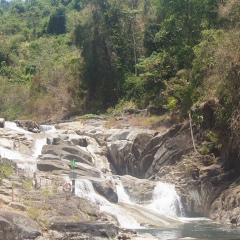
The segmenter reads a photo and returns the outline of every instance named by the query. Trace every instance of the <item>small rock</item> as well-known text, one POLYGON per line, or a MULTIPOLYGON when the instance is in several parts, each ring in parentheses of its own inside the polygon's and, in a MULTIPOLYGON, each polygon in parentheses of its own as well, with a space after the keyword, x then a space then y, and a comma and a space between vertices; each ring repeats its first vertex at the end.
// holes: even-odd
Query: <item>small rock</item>
POLYGON ((128 235, 124 234, 122 234, 118 236, 118 239, 120 240, 124 240, 131 239, 128 235))
POLYGON ((23 211, 27 210, 26 209, 26 206, 20 203, 16 202, 10 202, 8 205, 13 208, 23 211))

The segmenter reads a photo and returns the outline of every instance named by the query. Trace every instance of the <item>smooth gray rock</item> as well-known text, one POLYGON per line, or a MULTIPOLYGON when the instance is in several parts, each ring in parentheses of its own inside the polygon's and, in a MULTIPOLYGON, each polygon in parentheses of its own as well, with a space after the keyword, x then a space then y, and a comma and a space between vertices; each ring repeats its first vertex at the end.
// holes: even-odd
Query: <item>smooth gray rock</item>
POLYGON ((55 222, 51 223, 50 228, 52 230, 56 230, 60 232, 76 232, 80 234, 87 233, 91 234, 93 236, 106 237, 110 239, 116 237, 118 233, 118 227, 111 223, 106 223, 90 221, 86 221, 88 222, 55 222))
POLYGON ((78 162, 87 163, 85 164, 93 165, 93 160, 91 156, 87 151, 80 148, 76 146, 70 146, 66 144, 60 144, 56 145, 44 145, 42 150, 42 154, 41 158, 43 159, 44 158, 46 159, 45 155, 51 155, 59 157, 60 160, 63 159, 71 160, 75 159, 77 163, 78 162))
POLYGON ((65 163, 60 161, 52 160, 41 160, 43 161, 38 161, 37 164, 37 168, 39 171, 50 172, 56 170, 66 170, 70 169, 68 165, 65 163))
POLYGON ((34 222, 25 216, 21 214, 13 212, 1 211, 0 212, 0 233, 1 231, 0 239, 3 240, 17 240, 34 239, 41 235, 40 229, 38 225, 34 222))
POLYGON ((107 180, 103 181, 92 181, 93 186, 96 191, 101 195, 105 197, 108 201, 116 203, 118 202, 118 197, 115 184, 107 180))

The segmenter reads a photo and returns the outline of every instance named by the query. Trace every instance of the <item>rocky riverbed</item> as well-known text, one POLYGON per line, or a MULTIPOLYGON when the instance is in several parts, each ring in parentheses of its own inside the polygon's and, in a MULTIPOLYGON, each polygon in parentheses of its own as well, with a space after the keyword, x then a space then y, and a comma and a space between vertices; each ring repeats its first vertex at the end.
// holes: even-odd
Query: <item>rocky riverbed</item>
MULTIPOLYGON (((16 121, 16 125, 12 123, 6 123, 4 128, 0 128, 0 153, 2 158, 10 159, 19 166, 9 180, 4 179, 1 184, 1 193, 0 230, 2 234, 0 239, 118 239, 154 239, 153 236, 145 235, 138 236, 138 233, 132 230, 138 227, 158 227, 176 224, 181 224, 178 218, 181 214, 187 216, 204 216, 225 224, 229 224, 229 217, 235 218, 239 216, 240 210, 238 204, 239 181, 237 171, 226 168, 226 160, 220 159, 209 160, 209 156, 203 156, 194 151, 190 126, 188 122, 184 124, 158 130, 149 129, 131 124, 128 117, 115 118, 110 127, 108 118, 93 118, 39 125, 30 121, 16 121), (159 182, 171 183, 179 198, 174 198, 174 209, 171 213, 161 212, 144 208, 153 202, 156 188, 159 182), (64 184, 73 183, 70 178, 76 176, 74 191, 63 188, 64 184), (77 163, 72 170, 73 159, 77 163), (168 214, 175 215, 168 218, 168 214)), ((197 131, 194 135, 196 141, 197 131)))

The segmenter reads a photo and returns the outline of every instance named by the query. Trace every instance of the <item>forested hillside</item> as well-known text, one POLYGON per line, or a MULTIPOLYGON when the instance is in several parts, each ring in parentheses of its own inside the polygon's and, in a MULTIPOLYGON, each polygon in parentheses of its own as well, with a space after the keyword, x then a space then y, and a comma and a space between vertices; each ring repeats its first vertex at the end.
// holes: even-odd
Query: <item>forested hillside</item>
MULTIPOLYGON (((191 106, 197 108, 203 102, 213 98, 215 105, 215 128, 226 129, 226 134, 240 135, 239 119, 240 115, 240 13, 240 0, 130 0, 26 0, 25 2, 18 0, 11 1, 1 0, 0 9, 0 115, 6 119, 27 118, 42 120, 58 118, 68 114, 97 114, 111 112, 125 106, 133 108, 162 107, 177 115, 176 121, 182 121, 187 117, 191 106)), ((195 118, 201 125, 201 118, 196 112, 195 118)))

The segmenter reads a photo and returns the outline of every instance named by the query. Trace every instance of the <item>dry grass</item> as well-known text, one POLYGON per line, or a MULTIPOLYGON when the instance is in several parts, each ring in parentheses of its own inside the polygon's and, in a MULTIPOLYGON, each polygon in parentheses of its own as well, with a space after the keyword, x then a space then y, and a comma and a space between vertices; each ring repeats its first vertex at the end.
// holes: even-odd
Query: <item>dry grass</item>
POLYGON ((221 5, 220 4, 219 10, 219 14, 220 18, 224 18, 228 20, 230 23, 234 24, 239 25, 239 20, 240 14, 239 16, 240 8, 240 4, 239 0, 228 0, 228 1, 221 5))
POLYGON ((104 126, 106 129, 116 128, 120 128, 124 126, 115 118, 113 117, 111 118, 109 118, 106 122, 104 126))
POLYGON ((115 128, 121 128, 125 126, 130 126, 138 128, 144 128, 153 129, 157 131, 161 131, 166 129, 162 122, 166 117, 167 116, 152 116, 148 117, 142 116, 129 116, 126 118, 122 119, 120 118, 119 120, 113 117, 108 119, 105 124, 104 127, 108 129, 115 128))
POLYGON ((164 116, 152 116, 148 117, 142 116, 138 116, 136 117, 131 117, 129 120, 131 126, 142 127, 148 128, 151 129, 156 129, 154 130, 160 129, 164 129, 164 127, 162 123, 162 120, 166 117, 164 116))

